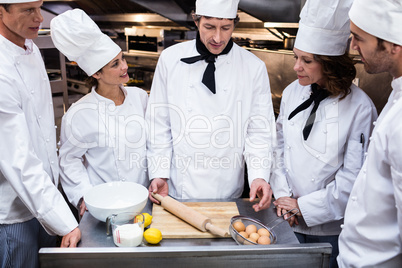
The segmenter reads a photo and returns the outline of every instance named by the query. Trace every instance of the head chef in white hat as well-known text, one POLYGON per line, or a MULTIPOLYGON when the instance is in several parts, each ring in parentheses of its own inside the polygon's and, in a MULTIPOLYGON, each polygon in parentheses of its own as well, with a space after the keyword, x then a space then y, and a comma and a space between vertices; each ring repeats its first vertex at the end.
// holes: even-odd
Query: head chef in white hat
POLYGON ((63 117, 60 132, 60 140, 61 144, 59 153, 61 172, 61 184, 70 202, 78 209, 81 216, 85 213, 86 207, 83 198, 84 194, 94 186, 102 183, 114 181, 129 181, 141 184, 147 187, 149 183, 145 166, 146 156, 145 125, 144 115, 148 97, 146 92, 140 88, 122 85, 129 81, 128 66, 120 47, 109 37, 101 31, 94 21, 83 11, 79 9, 73 9, 65 12, 55 17, 50 24, 52 39, 56 47, 70 60, 76 62, 81 69, 89 76, 87 82, 91 92, 73 104, 63 117))
POLYGON ((387 72, 394 78, 391 83, 392 91, 375 125, 370 141, 365 163, 354 184, 350 199, 346 207, 344 227, 339 240, 339 247, 340 253, 338 259, 339 267, 401 267, 402 263, 402 174, 402 123, 401 119, 402 111, 402 0, 355 0, 349 13, 351 24, 352 39, 351 47, 359 52, 366 71, 373 74, 383 72, 387 72))
MULTIPOLYGON (((353 0, 307 0, 301 12, 299 26, 293 51, 295 58, 294 70, 299 78, 284 90, 281 102, 280 114, 277 121, 279 146, 278 163, 285 163, 275 171, 275 177, 287 180, 293 195, 288 194, 278 198, 274 203, 277 207, 278 215, 296 207, 300 212, 290 223, 300 243, 323 242, 331 243, 332 251, 329 267, 337 267, 338 241, 345 208, 353 182, 362 166, 361 154, 368 144, 360 143, 362 137, 369 137, 372 127, 372 123, 377 117, 376 109, 369 97, 359 88, 351 83, 357 73, 354 65, 346 50, 350 34, 348 12, 353 0)), ((272 184, 274 193, 278 191, 275 184, 272 184)))
POLYGON ((57 246, 56 236, 63 236, 61 247, 75 247, 81 238, 81 234, 77 222, 65 200, 58 189, 59 172, 53 104, 50 84, 42 57, 38 47, 34 44, 32 39, 36 38, 42 22, 41 8, 43 1, 21 0, 0 0, 0 120, 3 127, 0 131, 1 148, 0 156, 0 262, 2 267, 39 267, 38 251, 42 247, 53 247, 57 246))
MULTIPOLYGON (((227 45, 231 39, 232 33, 239 19, 237 14, 238 6, 240 0, 218 0, 214 1, 202 0, 197 0, 195 4, 196 4, 196 9, 193 15, 194 22, 198 28, 201 40, 211 54, 217 55, 221 53, 227 45), (209 22, 213 19, 219 19, 222 25, 225 24, 228 31, 221 31, 221 34, 213 37, 209 34, 207 32, 205 28, 205 23, 209 22)), ((213 25, 213 27, 219 27, 217 25, 213 25)))
MULTIPOLYGON (((274 118, 268 77, 265 64, 253 54, 233 43, 232 34, 239 19, 237 15, 239 0, 196 0, 193 17, 198 30, 197 39, 173 45, 164 50, 160 56, 153 80, 148 108, 162 104, 166 107, 175 107, 185 115, 184 120, 191 118, 204 118, 210 120, 207 125, 211 126, 210 131, 195 130, 194 135, 181 139, 179 143, 171 142, 184 129, 173 113, 159 109, 152 115, 152 109, 148 109, 146 117, 155 129, 149 135, 156 142, 149 142, 148 159, 151 183, 149 191, 160 194, 164 196, 168 194, 178 199, 201 198, 219 199, 240 197, 244 189, 244 164, 237 164, 238 157, 247 162, 248 182, 250 189, 250 200, 260 197, 259 202, 252 205, 256 211, 268 208, 271 203, 272 191, 269 185, 271 162, 264 168, 259 165, 253 165, 248 161, 258 159, 265 163, 259 156, 270 157, 275 131, 274 118), (183 150, 186 150, 186 165, 174 165, 166 167, 151 165, 161 159, 181 159, 183 150), (222 124, 210 123, 223 115, 230 120, 233 127, 223 135, 216 134, 223 131, 222 124), (245 125, 264 128, 260 133, 250 133, 249 129, 243 130, 248 134, 239 136, 231 130, 241 130, 245 125), (209 165, 199 165, 200 161, 206 160, 210 158, 225 159, 226 164, 213 167, 209 165), (265 146, 246 146, 246 136, 251 141, 262 141, 265 146), (251 115, 262 115, 266 120, 264 125, 251 115), (236 145, 230 146, 233 137, 238 137, 236 145), (158 148, 158 143, 166 145, 163 149, 158 148), (235 116, 241 114, 241 120, 235 120, 235 116)), ((151 194, 150 198, 154 203, 159 203, 151 194)), ((198 125, 200 121, 194 124, 184 121, 192 126, 198 125)))

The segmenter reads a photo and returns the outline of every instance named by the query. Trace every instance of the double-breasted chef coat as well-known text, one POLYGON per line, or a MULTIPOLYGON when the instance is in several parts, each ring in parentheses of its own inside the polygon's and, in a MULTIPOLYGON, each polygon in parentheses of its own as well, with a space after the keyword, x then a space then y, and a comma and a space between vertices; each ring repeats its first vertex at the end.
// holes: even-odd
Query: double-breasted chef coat
POLYGON ((0 35, 0 120, 1 124, 0 137, 0 224, 10 224, 24 222, 36 217, 49 234, 63 236, 75 229, 78 225, 69 208, 57 188, 59 172, 57 154, 53 106, 50 85, 40 52, 36 45, 30 40, 26 40, 25 45, 28 50, 19 47, 0 35))
POLYGON ((204 60, 191 64, 184 63, 179 59, 199 55, 196 49, 196 41, 192 40, 169 47, 161 53, 154 76, 146 117, 149 129, 148 156, 148 163, 150 178, 169 178, 169 194, 176 198, 236 198, 241 196, 244 183, 244 158, 247 163, 249 184, 257 177, 269 181, 272 162, 272 148, 275 138, 275 127, 269 82, 265 64, 251 53, 234 44, 230 53, 216 57, 215 68, 216 94, 212 93, 201 81, 207 64, 204 60))
POLYGON ((60 160, 61 183, 68 198, 73 205, 77 206, 80 200, 93 186, 103 183, 114 181, 129 181, 138 183, 147 187, 149 182, 147 173, 146 154, 146 136, 145 113, 148 97, 145 91, 136 87, 124 87, 120 85, 121 90, 126 94, 123 104, 116 106, 113 101, 98 94, 93 86, 91 92, 72 105, 62 119, 61 134, 60 138, 61 144, 59 156, 60 160))
POLYGON ((391 85, 393 89, 387 103, 375 124, 368 149, 366 160, 355 182, 346 208, 344 225, 339 240, 339 253, 338 262, 340 267, 401 267, 402 263, 402 143, 402 124, 401 120, 402 110, 402 77, 393 80, 391 85))
POLYGON ((290 113, 310 96, 311 86, 301 86, 297 79, 284 90, 281 102, 280 114, 277 120, 277 128, 278 146, 277 155, 278 159, 274 182, 272 186, 276 198, 289 195, 289 188, 293 197, 297 199, 303 217, 299 217, 299 225, 295 225, 293 231, 311 235, 336 235, 340 234, 346 204, 355 179, 363 163, 364 153, 367 147, 367 141, 373 127, 372 123, 377 117, 376 109, 371 100, 361 89, 352 84, 350 93, 345 98, 335 97, 328 97, 321 102, 316 113, 316 118, 310 134, 306 141, 303 137, 303 129, 312 109, 313 105, 288 120, 290 113), (290 188, 280 183, 285 180, 279 178, 286 178, 290 188))

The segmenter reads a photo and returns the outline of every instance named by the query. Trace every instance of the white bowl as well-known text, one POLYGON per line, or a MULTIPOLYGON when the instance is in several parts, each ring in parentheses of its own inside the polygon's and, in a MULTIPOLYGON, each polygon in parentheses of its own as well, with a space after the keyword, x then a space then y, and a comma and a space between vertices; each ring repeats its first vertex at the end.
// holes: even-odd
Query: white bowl
POLYGON ((148 190, 142 185, 132 182, 111 182, 98 185, 94 187, 85 194, 84 197, 85 204, 90 214, 97 219, 106 223, 106 218, 114 214, 129 212, 139 214, 144 208, 148 199, 148 190))

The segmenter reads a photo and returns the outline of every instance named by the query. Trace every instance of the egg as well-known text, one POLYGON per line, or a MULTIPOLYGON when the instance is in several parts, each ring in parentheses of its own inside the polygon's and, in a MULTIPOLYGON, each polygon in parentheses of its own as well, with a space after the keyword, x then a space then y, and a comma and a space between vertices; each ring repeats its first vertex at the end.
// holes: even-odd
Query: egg
POLYGON ((236 231, 241 232, 245 230, 246 228, 244 224, 242 223, 244 222, 238 221, 237 221, 233 223, 233 227, 236 231))
POLYGON ((260 237, 259 238, 257 241, 258 244, 267 245, 271 243, 271 241, 269 237, 270 236, 266 236, 264 235, 260 237))
POLYGON ((249 235, 252 233, 256 233, 257 231, 257 227, 255 225, 251 224, 247 226, 245 230, 249 235))
POLYGON ((244 237, 244 238, 248 238, 249 236, 246 232, 242 231, 238 233, 244 237))
POLYGON ((257 233, 251 233, 250 235, 249 233, 249 238, 247 238, 253 241, 258 241, 258 240, 260 237, 261 236, 257 233))
POLYGON ((261 236, 268 236, 268 237, 270 236, 270 232, 266 229, 264 228, 260 228, 257 233, 261 236))
MULTIPOLYGON (((248 240, 245 240, 243 243, 243 245, 256 245, 254 244, 248 240)), ((256 241, 252 241, 255 242, 256 244, 256 241)))
POLYGON ((257 239, 256 241, 255 238, 249 236, 249 237, 246 239, 255 243, 257 243, 257 239))

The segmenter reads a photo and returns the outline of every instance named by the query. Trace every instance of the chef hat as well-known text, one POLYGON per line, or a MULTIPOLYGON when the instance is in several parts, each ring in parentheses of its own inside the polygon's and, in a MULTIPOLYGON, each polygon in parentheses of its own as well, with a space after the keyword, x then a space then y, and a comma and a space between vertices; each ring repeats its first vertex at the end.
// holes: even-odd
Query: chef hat
POLYGON ((40 0, 38 0, 0 0, 0 4, 14 4, 21 3, 36 2, 40 0))
POLYGON ((307 0, 301 12, 300 17, 299 27, 296 38, 294 47, 308 53, 323 55, 336 56, 344 54, 347 46, 347 41, 350 35, 350 23, 348 13, 353 0, 307 0))
POLYGON ((75 9, 64 12, 52 19, 50 25, 51 33, 51 37, 57 49, 61 51, 70 61, 74 61, 90 76, 97 72, 119 54, 121 49, 117 44, 106 35, 102 33, 98 26, 95 23, 86 13, 79 9, 75 9))
POLYGON ((350 19, 357 27, 370 34, 387 41, 395 44, 402 45, 402 2, 399 0, 355 0, 349 13, 350 19))
POLYGON ((205 16, 217 18, 223 18, 232 19, 236 18, 237 14, 238 6, 240 0, 196 0, 196 9, 195 14, 205 16))

